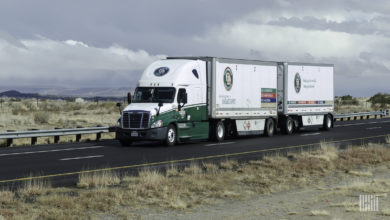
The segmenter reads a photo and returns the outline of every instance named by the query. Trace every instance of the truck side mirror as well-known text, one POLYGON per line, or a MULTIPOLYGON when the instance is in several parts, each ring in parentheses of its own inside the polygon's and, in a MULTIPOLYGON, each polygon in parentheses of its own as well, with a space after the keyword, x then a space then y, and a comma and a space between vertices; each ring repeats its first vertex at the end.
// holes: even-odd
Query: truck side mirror
POLYGON ((122 103, 118 102, 119 103, 116 103, 117 108, 118 107, 120 115, 122 113, 121 110, 122 103))
POLYGON ((128 104, 131 104, 131 100, 132 102, 131 97, 131 92, 128 92, 127 96, 127 100, 128 104))
POLYGON ((163 102, 160 101, 158 104, 158 109, 156 114, 158 117, 161 107, 163 106, 163 102))

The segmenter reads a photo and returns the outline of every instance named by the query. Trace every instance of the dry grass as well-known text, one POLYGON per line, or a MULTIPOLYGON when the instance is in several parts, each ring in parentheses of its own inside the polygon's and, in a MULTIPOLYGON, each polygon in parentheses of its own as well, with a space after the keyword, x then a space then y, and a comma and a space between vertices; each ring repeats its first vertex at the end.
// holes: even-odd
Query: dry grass
POLYGON ((364 177, 372 176, 372 173, 368 171, 356 171, 352 170, 352 171, 347 172, 352 175, 364 177))
POLYGON ((336 188, 336 190, 340 193, 348 193, 355 192, 368 193, 375 194, 386 193, 390 192, 390 184, 389 179, 375 179, 370 182, 358 181, 356 181, 347 185, 336 188))
MULTIPOLYGON (((8 130, 15 130, 17 131, 33 129, 39 129, 41 130, 59 128, 93 127, 98 126, 114 126, 119 116, 119 111, 114 102, 85 102, 81 103, 64 101, 65 100, 49 100, 36 102, 36 100, 29 99, 25 99, 21 101, 11 101, 11 99, 6 99, 0 110, 0 132, 4 132, 8 130)), ((32 141, 28 138, 23 139, 15 139, 12 146, 30 145, 32 141)), ((37 144, 49 144, 54 143, 54 137, 43 137, 37 139, 37 144)), ((59 142, 71 142, 75 141, 75 136, 71 136, 67 137, 61 137, 59 142)), ((95 136, 91 135, 84 135, 81 141, 91 140, 95 140, 95 136)), ((106 138, 111 139, 115 137, 113 133, 103 134, 102 139, 106 138)), ((5 140, 0 140, 0 146, 5 146, 5 140)))
POLYGON ((50 188, 51 188, 50 181, 49 183, 46 179, 38 178, 33 178, 35 179, 31 179, 24 181, 24 183, 23 187, 18 190, 18 192, 20 195, 31 196, 37 196, 45 194, 46 191, 50 188))
POLYGON ((64 128, 74 128, 78 126, 82 127, 105 126, 114 125, 119 117, 119 111, 114 102, 85 102, 81 103, 64 101, 65 100, 49 100, 36 102, 36 100, 29 99, 25 99, 21 101, 11 101, 11 99, 6 99, 0 110, 0 131, 13 130, 42 129, 54 129, 55 127, 64 128))
POLYGON ((91 172, 83 173, 79 175, 79 180, 77 184, 77 187, 82 188, 86 188, 95 187, 100 188, 119 184, 120 182, 120 178, 118 173, 106 170, 98 173, 96 172, 91 172))
MULTIPOLYGON (((338 152, 334 146, 323 144, 320 150, 311 153, 291 154, 288 158, 279 156, 250 161, 246 163, 239 163, 233 160, 225 160, 219 163, 192 163, 188 166, 180 169, 172 165, 164 172, 153 170, 141 170, 138 176, 125 175, 121 177, 116 173, 111 171, 106 171, 98 173, 84 173, 79 176, 78 187, 72 188, 51 188, 48 183, 38 180, 27 181, 24 187, 15 192, 5 191, 0 191, 0 215, 7 219, 24 219, 28 218, 49 219, 125 218, 135 217, 132 213, 137 211, 151 208, 159 210, 175 209, 186 210, 201 204, 209 204, 222 199, 247 198, 255 195, 272 193, 292 188, 314 185, 335 172, 349 170, 358 171, 357 166, 378 164, 383 162, 390 161, 390 148, 381 146, 352 147, 347 150, 338 152)), ((334 190, 343 194, 372 193, 385 195, 390 189, 390 181, 385 179, 379 179, 368 183, 362 182, 356 182, 338 188, 334 190)), ((330 205, 334 207, 343 207, 352 211, 357 209, 355 203, 344 202, 330 205)), ((311 215, 316 216, 326 216, 331 215, 323 210, 312 210, 311 215)))
POLYGON ((331 207, 343 207, 347 209, 355 208, 359 208, 359 203, 355 202, 347 201, 343 201, 345 202, 331 204, 331 207))
POLYGON ((388 208, 384 208, 386 209, 381 210, 381 215, 386 216, 390 216, 390 209, 388 208))
POLYGON ((329 216, 330 214, 328 211, 324 210, 312 210, 310 213, 311 216, 329 216))

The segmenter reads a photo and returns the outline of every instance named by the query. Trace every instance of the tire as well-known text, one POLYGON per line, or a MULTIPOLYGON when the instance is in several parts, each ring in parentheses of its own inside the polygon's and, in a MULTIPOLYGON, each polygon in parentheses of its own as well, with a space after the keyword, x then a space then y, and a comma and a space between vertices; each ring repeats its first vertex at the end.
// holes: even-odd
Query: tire
POLYGON ((132 143, 133 142, 129 140, 119 139, 120 144, 124 147, 131 146, 132 143))
POLYGON ((281 129, 283 134, 289 135, 293 133, 294 127, 294 122, 292 118, 290 117, 286 117, 288 118, 283 119, 281 129))
POLYGON ((214 137, 215 141, 220 142, 222 142, 224 140, 226 132, 224 124, 222 121, 218 121, 215 125, 214 130, 214 137))
POLYGON ((170 124, 167 129, 166 137, 165 141, 165 145, 168 146, 174 146, 176 143, 177 138, 177 134, 176 129, 174 125, 170 124))
POLYGON ((274 135, 275 129, 274 120, 272 118, 268 118, 266 122, 264 135, 268 137, 272 137, 274 135))
POLYGON ((332 120, 331 116, 327 114, 328 115, 324 115, 323 130, 330 130, 332 126, 332 120))

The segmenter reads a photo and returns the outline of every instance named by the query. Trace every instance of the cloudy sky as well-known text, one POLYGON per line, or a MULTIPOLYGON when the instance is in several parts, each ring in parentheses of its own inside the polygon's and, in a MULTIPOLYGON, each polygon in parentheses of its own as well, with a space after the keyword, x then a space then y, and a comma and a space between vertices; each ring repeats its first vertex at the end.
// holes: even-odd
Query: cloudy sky
POLYGON ((316 1, 312 0, 276 0, 272 1, 256 0, 163 0, 124 1, 90 0, 79 1, 41 0, 30 1, 10 0, 0 0, 0 86, 29 87, 39 86, 62 87, 134 87, 143 69, 154 60, 167 56, 196 55, 283 61, 318 62, 335 64, 335 95, 351 94, 355 96, 368 96, 380 92, 390 92, 390 1, 385 0, 365 1, 339 0, 316 1))

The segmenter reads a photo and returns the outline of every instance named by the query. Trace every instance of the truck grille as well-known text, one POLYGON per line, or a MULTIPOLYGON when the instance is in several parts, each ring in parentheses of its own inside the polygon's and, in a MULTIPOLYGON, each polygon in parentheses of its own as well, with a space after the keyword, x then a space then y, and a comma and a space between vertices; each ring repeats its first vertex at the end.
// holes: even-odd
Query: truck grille
POLYGON ((148 128, 149 124, 150 113, 145 111, 126 111, 128 112, 123 112, 122 118, 123 128, 139 129, 143 129, 148 128))

